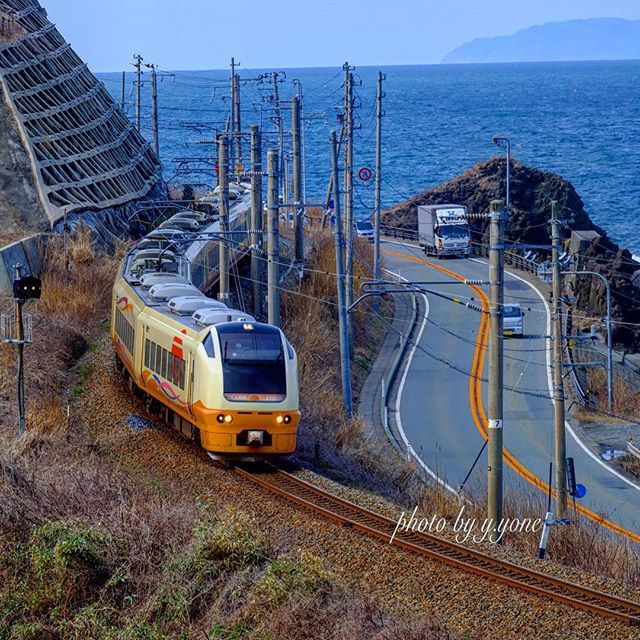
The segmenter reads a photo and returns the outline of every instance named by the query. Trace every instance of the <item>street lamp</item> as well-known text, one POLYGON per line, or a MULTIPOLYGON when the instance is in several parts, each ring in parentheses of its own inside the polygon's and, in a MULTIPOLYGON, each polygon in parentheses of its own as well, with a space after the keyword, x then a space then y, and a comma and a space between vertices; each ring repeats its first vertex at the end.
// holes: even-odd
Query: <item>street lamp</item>
POLYGON ((504 136, 493 136, 493 143, 500 147, 505 146, 506 148, 506 204, 505 208, 506 208, 507 219, 509 218, 510 210, 510 175, 511 153, 511 146, 510 139, 504 136))

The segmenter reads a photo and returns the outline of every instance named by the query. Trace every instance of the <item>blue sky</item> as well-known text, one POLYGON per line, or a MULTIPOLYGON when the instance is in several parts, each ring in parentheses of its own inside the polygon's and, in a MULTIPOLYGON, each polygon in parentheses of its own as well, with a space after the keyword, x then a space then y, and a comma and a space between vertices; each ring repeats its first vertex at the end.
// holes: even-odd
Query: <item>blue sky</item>
POLYGON ((94 71, 114 71, 127 68, 135 52, 166 69, 213 69, 226 67, 232 54, 246 68, 328 66, 339 66, 346 60, 358 65, 426 64, 439 62, 450 50, 474 38, 509 34, 526 27, 551 21, 596 17, 617 17, 640 20, 640 1, 632 0, 534 0, 528 2, 497 0, 306 0, 250 0, 222 2, 217 0, 93 0, 40 0, 62 33, 94 71))

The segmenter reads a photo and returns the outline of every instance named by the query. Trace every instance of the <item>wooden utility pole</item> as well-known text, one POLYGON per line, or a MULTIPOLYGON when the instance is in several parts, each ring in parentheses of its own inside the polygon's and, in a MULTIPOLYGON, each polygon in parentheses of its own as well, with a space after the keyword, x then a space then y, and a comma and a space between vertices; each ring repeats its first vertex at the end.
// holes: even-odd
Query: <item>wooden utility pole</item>
POLYGON ((344 267, 344 244, 340 205, 340 194, 338 174, 338 151, 335 131, 333 129, 330 134, 330 146, 335 222, 335 232, 336 270, 339 320, 339 330, 343 403, 347 418, 351 420, 353 415, 350 362, 350 353, 348 331, 345 282, 344 267))
POLYGON ((493 200, 490 205, 489 275, 490 285, 490 329, 489 338, 488 441, 488 520, 490 524, 489 531, 494 536, 493 541, 497 541, 499 535, 497 530, 503 516, 503 350, 504 256, 505 205, 503 200, 493 200))
MULTIPOLYGON (((353 76, 348 62, 344 63, 345 79, 344 107, 345 115, 345 133, 344 182, 345 214, 344 228, 346 247, 346 276, 347 280, 346 295, 346 304, 348 309, 353 301, 353 76)), ((349 344, 353 345, 353 339, 351 318, 349 315, 348 322, 349 344)))
POLYGON ((561 271, 559 259, 560 231, 560 224, 558 218, 558 201, 552 201, 551 235, 552 247, 552 284, 553 306, 552 316, 553 364, 554 418, 555 451, 556 495, 556 518, 565 518, 567 510, 568 496, 566 477, 566 444, 565 421, 565 404, 563 378, 562 331, 561 271))
POLYGON ((139 132, 141 129, 141 85, 142 65, 143 59, 141 55, 137 54, 134 57, 135 62, 134 65, 136 69, 136 127, 139 132))
POLYGON ((228 178, 229 170, 229 158, 228 154, 229 150, 228 137, 220 134, 218 144, 219 148, 218 153, 218 160, 220 196, 219 217, 221 238, 219 242, 219 299, 226 304, 230 302, 229 263, 228 235, 229 227, 229 182, 228 178))
POLYGON ((151 100, 153 132, 153 136, 154 150, 157 157, 160 158, 159 135, 158 110, 158 97, 157 80, 156 65, 148 65, 151 70, 152 91, 151 100))
POLYGON ((295 212, 294 217, 295 260, 301 263, 304 261, 304 209, 302 199, 302 167, 301 144, 301 132, 300 103, 298 97, 293 97, 292 102, 292 135, 293 165, 292 169, 293 175, 293 199, 295 212))
POLYGON ((268 233, 268 323, 276 326, 280 326, 279 264, 280 260, 279 241, 279 190, 278 149, 269 149, 267 155, 267 197, 268 233))
POLYGON ((257 317, 262 315, 264 292, 264 262, 262 253, 263 245, 263 216, 262 193, 262 137, 258 125, 251 125, 251 183, 252 187, 251 198, 251 243, 252 247, 251 254, 251 275, 253 294, 253 315, 257 317))
POLYGON ((382 107, 383 93, 382 87, 384 76, 382 72, 378 72, 377 77, 377 98, 376 102, 377 108, 376 123, 376 155, 375 178, 374 205, 374 223, 375 227, 374 248, 374 280, 380 280, 381 276, 380 227, 381 193, 381 161, 382 125, 383 111, 382 107))
POLYGON ((121 108, 124 113, 125 106, 126 96, 126 72, 122 70, 121 79, 121 108))

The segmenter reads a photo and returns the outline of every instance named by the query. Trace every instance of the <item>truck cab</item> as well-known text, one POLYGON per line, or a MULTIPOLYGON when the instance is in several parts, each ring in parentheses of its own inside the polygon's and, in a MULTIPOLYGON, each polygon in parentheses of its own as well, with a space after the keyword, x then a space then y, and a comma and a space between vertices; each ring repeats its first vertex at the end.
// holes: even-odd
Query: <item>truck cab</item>
POLYGON ((418 229, 420 245, 424 248, 426 254, 434 255, 440 258, 447 255, 458 256, 467 256, 471 254, 471 241, 470 230, 467 220, 466 206, 452 204, 444 205, 428 205, 418 206, 418 229))
POLYGON ((503 305, 503 335, 508 336, 523 337, 524 333, 524 319, 525 314, 520 305, 521 304, 510 304, 512 303, 503 305))

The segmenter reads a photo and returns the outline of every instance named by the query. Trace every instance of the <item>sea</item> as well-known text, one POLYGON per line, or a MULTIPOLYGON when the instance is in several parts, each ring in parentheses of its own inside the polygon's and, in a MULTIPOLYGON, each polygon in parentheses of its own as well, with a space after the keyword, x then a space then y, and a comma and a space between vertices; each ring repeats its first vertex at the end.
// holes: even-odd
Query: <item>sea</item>
MULTIPOLYGON (((584 62, 354 67, 355 103, 354 163, 356 171, 375 168, 376 72, 385 73, 381 185, 383 207, 391 206, 423 190, 453 178, 475 164, 503 152, 492 143, 494 134, 509 137, 514 158, 530 166, 557 173, 573 183, 594 222, 605 229, 613 240, 640 255, 640 228, 638 221, 640 202, 640 61, 584 62)), ((204 189, 216 182, 213 164, 216 132, 224 129, 229 111, 229 70, 171 72, 158 69, 159 138, 165 179, 171 184, 190 183, 204 189)), ((304 104, 305 190, 307 202, 323 202, 329 174, 329 132, 340 127, 344 74, 342 68, 299 68, 278 70, 277 85, 285 133, 290 130, 290 99, 302 89, 304 104)), ((266 146, 273 147, 277 144, 273 79, 266 70, 238 68, 241 79, 241 126, 248 131, 251 124, 262 124, 266 146)), ((369 216, 374 206, 373 180, 356 178, 355 203, 357 216, 369 216)), ((141 88, 141 131, 152 140, 150 71, 145 68, 141 88)), ((136 118, 134 73, 126 73, 124 104, 128 116, 136 118)), ((117 101, 121 99, 121 74, 98 74, 117 101)), ((243 141, 243 158, 249 156, 249 141, 243 141)))

